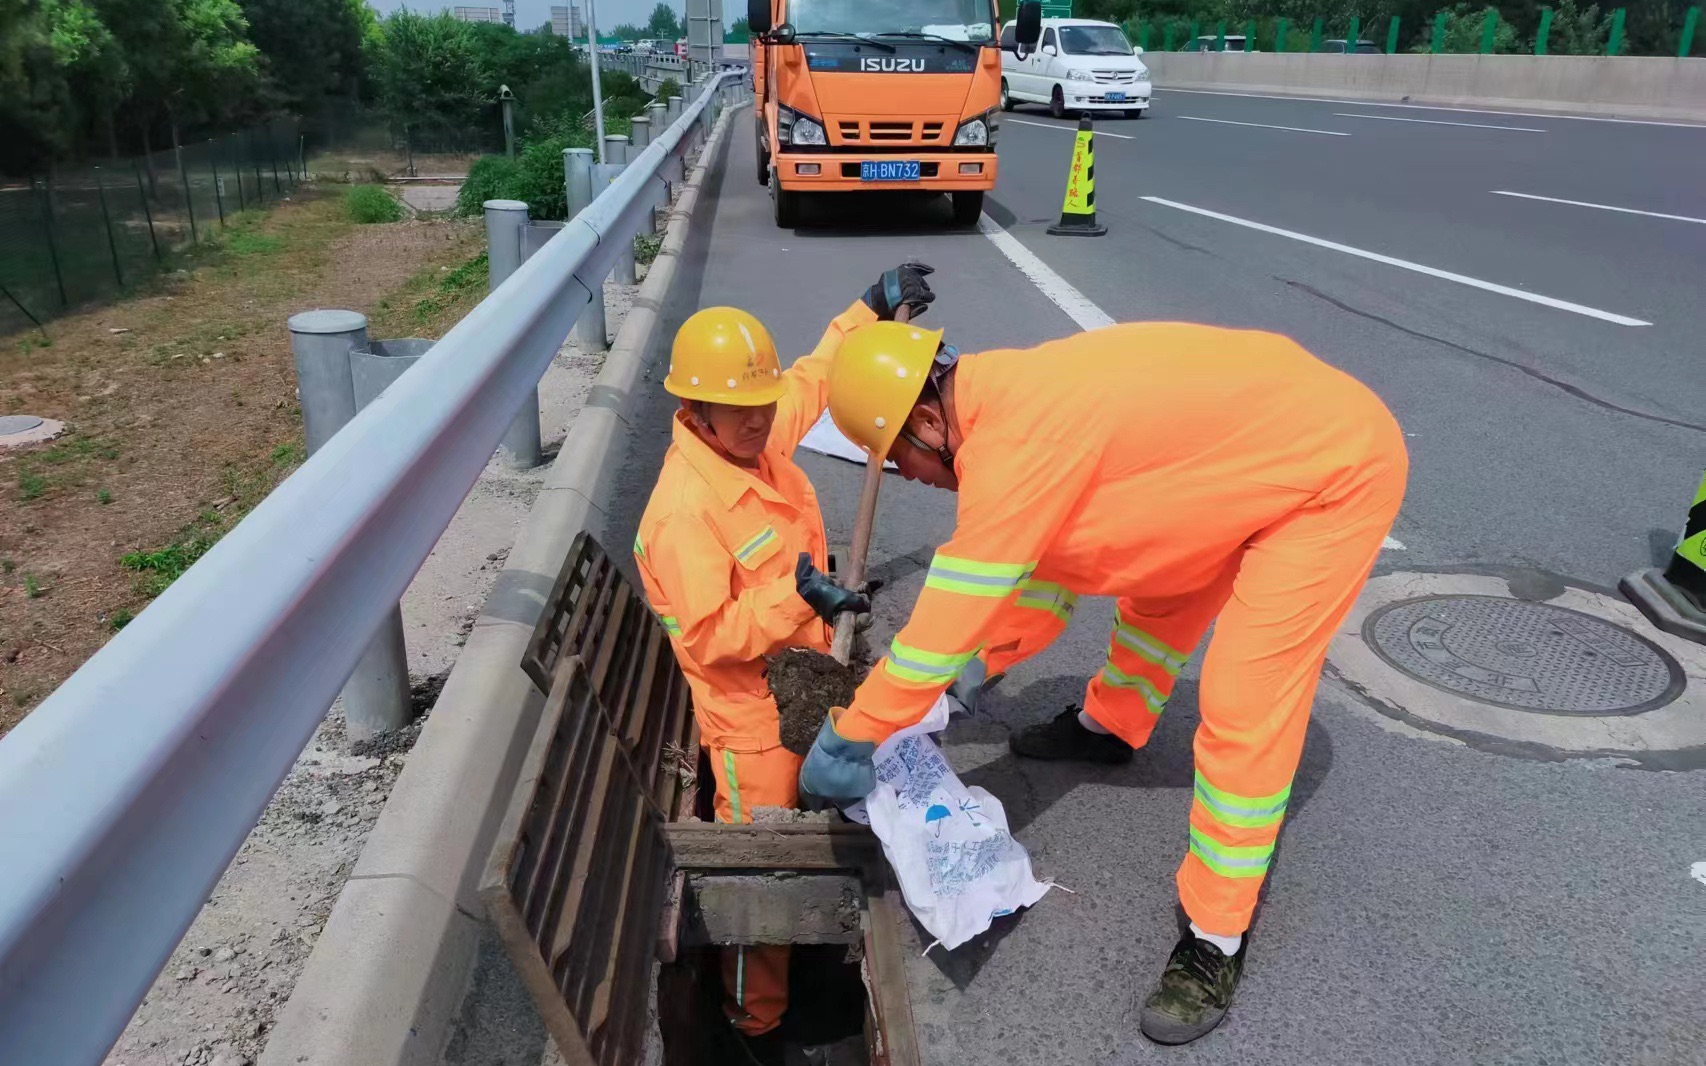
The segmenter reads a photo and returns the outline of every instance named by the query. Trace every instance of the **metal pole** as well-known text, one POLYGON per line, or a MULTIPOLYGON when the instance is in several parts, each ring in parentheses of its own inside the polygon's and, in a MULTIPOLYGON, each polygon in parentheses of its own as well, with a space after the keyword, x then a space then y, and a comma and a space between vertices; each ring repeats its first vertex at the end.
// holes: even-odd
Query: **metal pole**
POLYGON ((62 308, 69 308, 69 303, 62 272, 54 233, 51 188, 51 176, 47 176, 42 189, 36 189, 35 179, 31 179, 32 188, 40 197, 45 234, 58 291, 61 298, 62 308))
POLYGON ((264 203, 264 181, 258 154, 254 152, 252 132, 247 132, 242 135, 248 143, 251 156, 254 163, 254 167, 257 184, 257 203, 264 203))
MULTIPOLYGON (((600 191, 618 176, 625 168, 630 158, 630 146, 629 137, 621 135, 607 135, 605 141, 606 157, 610 162, 601 167, 600 191)), ((634 285, 637 280, 632 234, 623 242, 624 248, 613 267, 612 279, 622 285, 634 285)))
POLYGON ((219 220, 222 228, 226 225, 223 207, 222 181, 217 166, 217 146, 215 140, 209 139, 210 165, 213 178, 214 188, 219 220))
POLYGON ((507 157, 512 160, 515 158, 515 142, 512 111, 513 100, 506 87, 501 100, 503 125, 507 157))
MULTIPOLYGON (((356 312, 340 310, 315 310, 294 315, 288 321, 309 455, 313 454, 357 414, 350 361, 352 350, 367 348, 367 317, 356 312)), ((400 728, 410 720, 411 700, 401 608, 393 607, 391 613, 382 621, 342 691, 348 733, 352 739, 366 739, 378 733, 400 728)))
POLYGON ((606 161, 603 155, 603 146, 605 133, 598 45, 598 35, 595 8, 595 0, 586 0, 586 14, 589 43, 589 59, 591 75, 595 121, 595 143, 598 147, 599 156, 598 162, 602 163, 606 161))
POLYGON ((94 170, 107 239, 117 283, 122 288, 124 279, 112 227, 112 222, 100 169, 97 165, 94 170))
MULTIPOLYGON (((521 244, 522 232, 529 220, 527 203, 515 200, 487 200, 484 204, 489 266, 489 291, 495 291, 518 269, 522 261, 521 244)), ((541 434, 538 391, 536 386, 516 414, 500 446, 513 469, 530 469, 542 462, 541 434)))
POLYGON ((174 132, 173 136, 176 160, 180 175, 180 180, 184 196, 185 204, 192 236, 192 243, 197 243, 199 239, 193 206, 193 200, 185 166, 181 147, 177 143, 176 127, 174 123, 174 132))
MULTIPOLYGON (((570 219, 591 204, 594 195, 592 178, 593 152, 589 149, 571 148, 564 151, 567 209, 570 219)), ((591 303, 581 313, 575 322, 572 335, 584 350, 601 352, 607 350, 609 346, 606 330, 607 323, 602 285, 591 296, 591 303)))
POLYGON ((144 211, 154 254, 158 262, 161 255, 148 201, 148 192, 139 161, 133 159, 133 171, 135 175, 139 193, 139 198, 144 211))

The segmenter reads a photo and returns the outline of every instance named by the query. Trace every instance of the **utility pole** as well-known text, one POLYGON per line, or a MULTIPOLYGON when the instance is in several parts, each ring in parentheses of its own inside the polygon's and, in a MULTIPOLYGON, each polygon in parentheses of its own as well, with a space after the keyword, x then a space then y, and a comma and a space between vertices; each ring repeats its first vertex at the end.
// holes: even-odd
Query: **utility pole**
POLYGON ((586 17, 589 41, 589 60, 591 71, 595 124, 595 144, 597 148, 599 164, 605 163, 605 125, 602 110, 602 98, 599 56, 597 23, 595 9, 595 0, 586 0, 586 17))

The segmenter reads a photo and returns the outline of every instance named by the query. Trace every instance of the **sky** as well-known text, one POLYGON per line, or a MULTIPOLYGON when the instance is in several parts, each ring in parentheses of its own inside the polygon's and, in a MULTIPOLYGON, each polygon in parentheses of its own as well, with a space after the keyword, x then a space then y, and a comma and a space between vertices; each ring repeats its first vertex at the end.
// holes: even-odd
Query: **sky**
MULTIPOLYGON (((615 26, 624 23, 642 25, 660 0, 595 0, 596 15, 601 33, 606 33, 615 26)), ((384 0, 369 0, 369 5, 383 15, 403 7, 422 13, 442 11, 458 6, 503 7, 503 0, 384 0)), ((554 3, 567 6, 572 0, 516 0, 516 25, 519 30, 531 30, 550 21, 550 8, 554 3)), ((680 18, 685 14, 683 0, 668 0, 680 18)), ((737 5, 724 0, 725 22, 730 21, 729 10, 737 5)), ((584 0, 578 0, 584 9, 584 0)))

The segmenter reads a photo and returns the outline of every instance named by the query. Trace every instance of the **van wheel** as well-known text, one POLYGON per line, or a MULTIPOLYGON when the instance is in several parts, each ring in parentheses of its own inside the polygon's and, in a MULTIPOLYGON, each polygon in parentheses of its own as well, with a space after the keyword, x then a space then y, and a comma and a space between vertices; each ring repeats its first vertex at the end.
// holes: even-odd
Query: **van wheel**
POLYGON ((1011 97, 1009 85, 1006 79, 1002 79, 1000 89, 1000 103, 1001 109, 1005 112, 1011 112, 1014 108, 1014 104, 1011 97))
POLYGON ((1053 117, 1060 119, 1067 118, 1063 89, 1057 82, 1053 89, 1050 102, 1050 112, 1053 117))
POLYGON ((972 227, 977 225, 983 212, 985 195, 983 190, 953 192, 951 195, 955 225, 963 227, 972 227))
POLYGON ((757 180, 761 186, 767 186, 770 181, 770 158, 765 149, 761 136, 756 142, 757 168, 757 180))
POLYGON ((801 193, 787 190, 782 187, 773 167, 769 174, 769 184, 773 201, 773 212, 775 224, 780 228, 795 228, 799 223, 801 193))
POLYGON ((1134 120, 1141 120, 1147 115, 1147 108, 1144 109, 1134 109, 1126 111, 1126 116, 1134 120))

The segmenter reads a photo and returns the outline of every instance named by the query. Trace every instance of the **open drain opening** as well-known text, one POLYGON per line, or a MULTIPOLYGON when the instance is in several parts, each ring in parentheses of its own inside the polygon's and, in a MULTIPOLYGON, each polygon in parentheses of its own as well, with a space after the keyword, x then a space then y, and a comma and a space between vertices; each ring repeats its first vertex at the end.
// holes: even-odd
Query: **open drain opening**
MULTIPOLYGON (((874 1066, 866 1034, 875 1021, 865 991, 860 962, 844 945, 793 945, 789 956, 788 1005, 775 1041, 777 1057, 756 1061, 800 1066, 874 1066)), ((684 951, 675 963, 659 966, 657 989, 658 1017, 663 1066, 750 1066, 754 1062, 726 1017, 722 946, 708 946, 684 951)))

